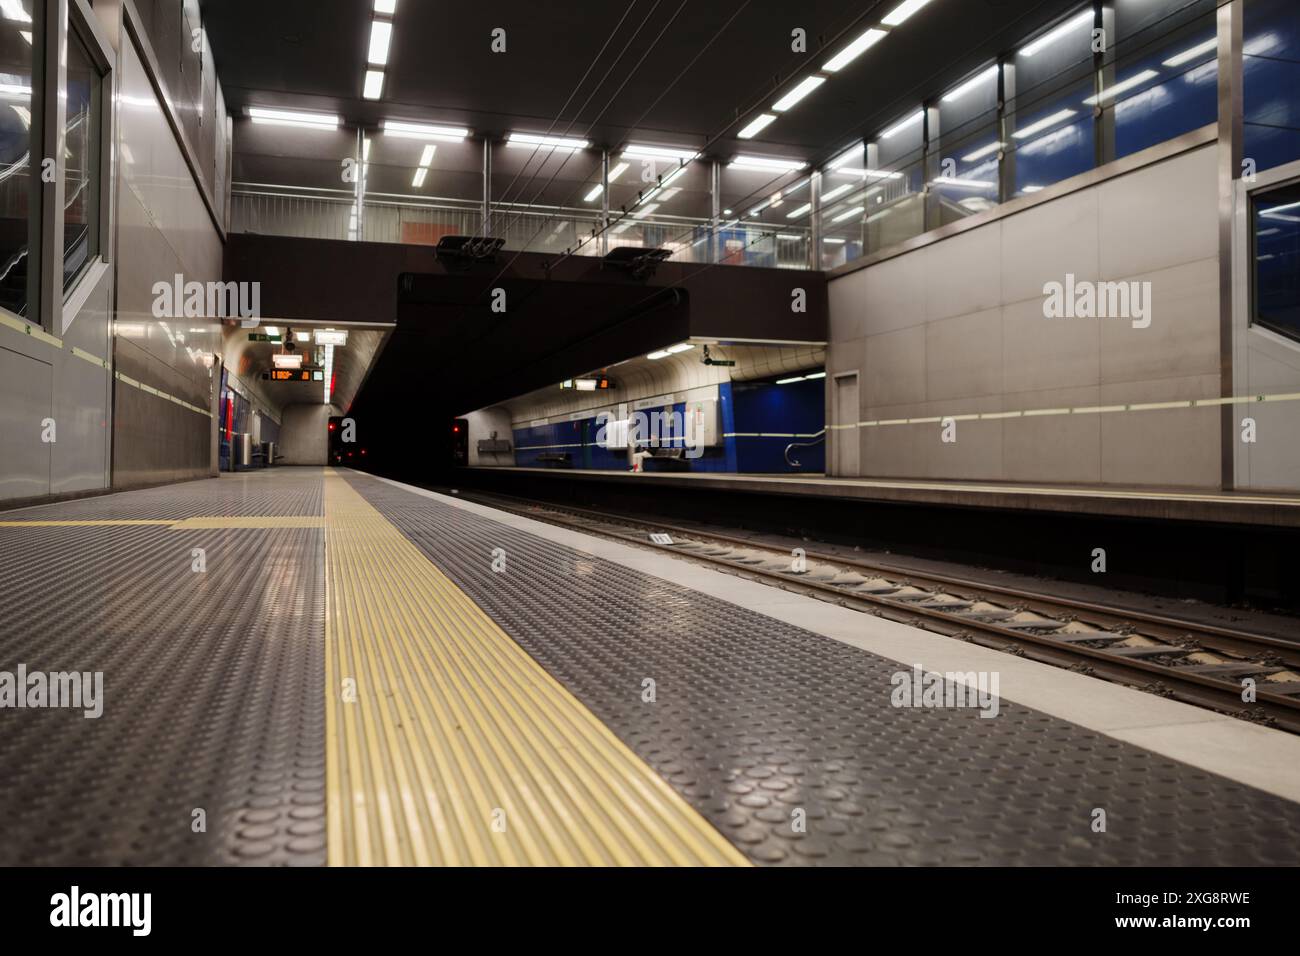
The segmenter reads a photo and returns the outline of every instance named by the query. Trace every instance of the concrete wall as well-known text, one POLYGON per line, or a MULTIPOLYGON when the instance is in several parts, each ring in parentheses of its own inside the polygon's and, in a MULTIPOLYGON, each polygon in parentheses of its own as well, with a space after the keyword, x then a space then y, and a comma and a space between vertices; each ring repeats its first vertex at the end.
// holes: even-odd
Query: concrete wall
MULTIPOLYGON (((836 373, 858 371, 860 387, 859 422, 1218 397, 1220 388, 1216 147, 1210 144, 831 280, 828 383, 836 373), (1127 319, 1044 318, 1044 283, 1063 282, 1068 272, 1079 280, 1151 282, 1151 327, 1135 329, 1127 319)), ((939 423, 832 429, 830 442, 857 441, 862 476, 1217 487, 1221 480, 1219 411, 1212 408, 1064 415, 957 422, 957 442, 943 443, 939 423)))
POLYGON ((469 455, 468 460, 469 465, 486 467, 497 466, 510 466, 515 464, 513 444, 513 427, 509 410, 501 405, 469 413, 466 417, 468 422, 469 455), (479 453, 477 446, 478 441, 492 438, 495 431, 495 438, 511 442, 511 451, 496 453, 479 453))
POLYGON ((280 445, 277 451, 276 465, 326 465, 328 456, 328 423, 332 407, 321 403, 287 405, 281 411, 280 445))

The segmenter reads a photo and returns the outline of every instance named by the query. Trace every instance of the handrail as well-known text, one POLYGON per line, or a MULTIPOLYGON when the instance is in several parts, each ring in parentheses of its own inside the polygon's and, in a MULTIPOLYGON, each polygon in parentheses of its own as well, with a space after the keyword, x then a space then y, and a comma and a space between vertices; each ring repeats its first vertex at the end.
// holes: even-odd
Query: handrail
POLYGON ((824 442, 825 438, 826 429, 824 428, 814 435, 812 441, 804 442, 793 442, 787 445, 784 451, 784 458, 787 465, 797 468, 802 467, 799 461, 791 459, 790 454, 793 448, 803 448, 815 446, 824 442))

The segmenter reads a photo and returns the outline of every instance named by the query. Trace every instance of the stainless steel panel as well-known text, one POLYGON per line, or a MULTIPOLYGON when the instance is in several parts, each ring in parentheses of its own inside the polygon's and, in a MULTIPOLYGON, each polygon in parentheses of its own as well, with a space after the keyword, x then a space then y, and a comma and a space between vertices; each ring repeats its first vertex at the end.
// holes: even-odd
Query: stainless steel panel
POLYGON ((52 417, 52 369, 49 364, 5 348, 0 348, 0 447, 3 451, 3 464, 0 468, 0 499, 31 497, 48 494, 50 489, 51 444, 42 441, 43 420, 52 417))

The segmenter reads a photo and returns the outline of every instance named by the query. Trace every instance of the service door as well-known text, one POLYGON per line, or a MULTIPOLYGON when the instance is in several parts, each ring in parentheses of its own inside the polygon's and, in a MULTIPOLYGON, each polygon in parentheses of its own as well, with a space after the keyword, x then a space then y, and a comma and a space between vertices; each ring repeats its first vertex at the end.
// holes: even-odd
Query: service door
MULTIPOLYGON (((833 475, 841 477, 859 476, 859 455, 860 443, 859 430, 855 427, 848 429, 841 428, 833 430, 830 437, 833 444, 833 475)), ((856 424, 859 416, 859 389, 857 372, 834 376, 834 404, 832 422, 838 425, 856 424)))

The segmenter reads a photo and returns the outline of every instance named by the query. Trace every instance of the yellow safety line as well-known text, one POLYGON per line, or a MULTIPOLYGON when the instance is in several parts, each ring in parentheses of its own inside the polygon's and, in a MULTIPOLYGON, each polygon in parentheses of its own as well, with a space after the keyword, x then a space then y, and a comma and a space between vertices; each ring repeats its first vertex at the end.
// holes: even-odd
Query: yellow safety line
POLYGON ((173 530, 206 529, 255 528, 324 528, 324 518, 320 516, 301 516, 210 516, 192 517, 177 521, 172 524, 173 530))
POLYGON ((491 620, 482 609, 341 477, 327 471, 325 482, 327 616, 326 621, 327 815, 328 857, 330 865, 611 865, 746 865, 746 859, 661 778, 491 620))

